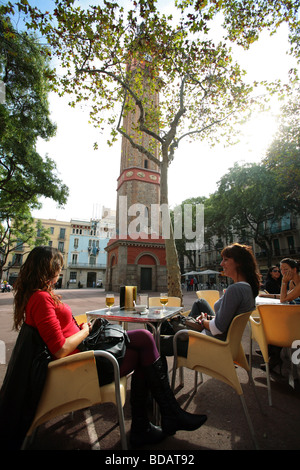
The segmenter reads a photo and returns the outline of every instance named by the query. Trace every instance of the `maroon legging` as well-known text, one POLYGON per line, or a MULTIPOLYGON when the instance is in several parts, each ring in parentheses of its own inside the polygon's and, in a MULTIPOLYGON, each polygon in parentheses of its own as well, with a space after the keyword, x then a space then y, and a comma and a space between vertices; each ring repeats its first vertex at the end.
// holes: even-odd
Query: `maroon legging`
POLYGON ((136 374, 140 375, 144 375, 144 368, 154 363, 158 359, 159 355, 153 336, 148 330, 144 329, 136 330, 127 331, 130 341, 130 342, 127 346, 126 352, 124 358, 120 367, 120 375, 121 377, 126 375, 134 370, 136 374))

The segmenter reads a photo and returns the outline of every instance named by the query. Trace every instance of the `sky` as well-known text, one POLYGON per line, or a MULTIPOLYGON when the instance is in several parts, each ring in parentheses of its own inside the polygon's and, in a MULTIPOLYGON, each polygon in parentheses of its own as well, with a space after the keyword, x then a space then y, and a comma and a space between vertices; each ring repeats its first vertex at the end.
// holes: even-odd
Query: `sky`
MULTIPOLYGON (((43 206, 41 210, 32 212, 34 217, 67 221, 74 219, 86 220, 101 217, 102 207, 116 209, 116 197, 117 179, 120 173, 121 137, 111 149, 106 143, 109 133, 109 129, 102 136, 88 121, 88 110, 69 108, 67 100, 50 93, 49 98, 52 121, 57 124, 57 135, 48 142, 38 140, 37 150, 42 156, 47 155, 56 162, 59 177, 69 188, 70 193, 68 202, 63 209, 58 209, 55 202, 48 200, 41 200, 43 206), (95 141, 100 145, 97 151, 92 148, 95 141)), ((208 196, 217 190, 217 184, 221 177, 237 162, 260 162, 272 140, 277 126, 276 116, 278 112, 278 103, 274 102, 274 106, 271 112, 257 115, 244 125, 239 144, 226 148, 221 144, 211 147, 204 142, 198 141, 193 143, 181 142, 174 159, 169 168, 169 204, 171 208, 188 198, 203 196, 208 196)), ((250 51, 235 51, 235 56, 248 74, 249 80, 271 80, 277 78, 287 79, 288 70, 296 63, 286 54, 288 44, 288 29, 283 25, 276 35, 270 38, 267 33, 263 34, 259 42, 252 45, 250 51)))

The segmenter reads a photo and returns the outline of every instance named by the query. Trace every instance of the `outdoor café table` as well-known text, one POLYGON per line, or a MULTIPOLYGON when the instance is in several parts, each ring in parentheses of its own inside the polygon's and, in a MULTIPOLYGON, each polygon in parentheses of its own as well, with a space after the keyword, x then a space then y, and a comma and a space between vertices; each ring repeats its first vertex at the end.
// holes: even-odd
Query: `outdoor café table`
POLYGON ((144 314, 144 312, 139 312, 133 308, 129 309, 119 308, 121 307, 117 306, 110 309, 106 308, 86 312, 87 318, 91 319, 94 317, 106 318, 107 320, 121 322, 129 322, 147 324, 151 327, 158 350, 160 350, 160 331, 162 322, 170 318, 179 313, 182 309, 182 307, 165 307, 164 310, 159 307, 149 307, 144 314))
POLYGON ((280 299, 278 299, 263 297, 257 296, 256 299, 256 306, 268 304, 266 305, 277 305, 279 304, 283 305, 280 303, 280 299))

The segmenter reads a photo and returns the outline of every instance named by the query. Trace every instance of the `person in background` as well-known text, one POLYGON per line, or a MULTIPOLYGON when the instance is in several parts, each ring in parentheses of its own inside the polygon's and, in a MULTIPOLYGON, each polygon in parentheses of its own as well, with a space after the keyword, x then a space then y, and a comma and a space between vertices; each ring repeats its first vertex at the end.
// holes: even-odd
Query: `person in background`
MULTIPOLYGON (((281 303, 300 304, 300 285, 299 262, 293 259, 289 258, 283 258, 280 263, 280 267, 282 278, 281 287, 279 292, 275 294, 265 294, 259 295, 265 297, 272 297, 279 299, 281 303)), ((269 366, 270 370, 274 370, 275 366, 279 366, 281 371, 282 360, 281 357, 281 352, 282 348, 278 346, 272 345, 268 345, 269 359, 269 366)), ((260 366, 265 371, 265 366, 264 364, 260 366)), ((261 352, 257 351, 256 352, 261 355, 261 352)))
POLYGON ((300 284, 299 261, 292 259, 288 258, 284 258, 280 263, 280 267, 282 276, 282 280, 280 294, 280 302, 286 302, 296 304, 300 304, 300 284))
POLYGON ((268 272, 266 278, 266 282, 264 288, 265 288, 265 292, 260 292, 259 295, 260 297, 269 298, 279 298, 280 293, 282 276, 280 271, 279 266, 271 266, 268 270, 268 272))
POLYGON ((269 268, 266 279, 265 288, 266 291, 271 294, 280 294, 282 276, 280 272, 279 266, 273 266, 269 268))
POLYGON ((281 303, 300 304, 300 275, 299 270, 300 268, 299 261, 289 258, 285 258, 281 260, 280 265, 281 277, 282 275, 280 289, 276 292, 272 292, 268 289, 266 283, 266 289, 269 293, 262 293, 258 295, 261 297, 274 298, 279 299, 281 303))
MULTIPOLYGON (((200 427, 207 419, 206 415, 195 415, 182 410, 177 402, 169 385, 168 375, 157 349, 152 334, 144 329, 128 331, 130 342, 127 346, 125 355, 120 366, 120 377, 125 376, 132 372, 131 393, 130 399, 132 415, 130 439, 132 446, 137 446, 157 443, 163 440, 166 436, 175 434, 177 430, 194 430, 200 427), (155 426, 149 421, 147 413, 147 397, 149 389, 157 402, 161 413, 161 427, 155 426)), ((62 302, 60 297, 55 293, 54 288, 63 265, 63 259, 61 254, 57 249, 47 246, 33 248, 22 267, 15 285, 14 310, 14 325, 17 330, 24 322, 32 327, 36 328, 42 339, 47 346, 54 360, 79 352, 78 347, 90 332, 90 326, 87 322, 79 326, 73 318, 71 308, 62 302)), ((107 383, 101 374, 101 367, 99 373, 99 385, 107 383)))

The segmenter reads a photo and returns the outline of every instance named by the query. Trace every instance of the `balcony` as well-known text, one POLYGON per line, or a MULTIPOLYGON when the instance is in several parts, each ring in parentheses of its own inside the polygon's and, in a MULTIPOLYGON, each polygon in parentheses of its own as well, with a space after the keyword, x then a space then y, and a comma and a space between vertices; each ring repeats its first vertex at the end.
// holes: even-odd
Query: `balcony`
MULTIPOLYGON (((292 248, 287 248, 277 249, 273 251, 272 257, 279 257, 283 258, 292 256, 297 255, 299 256, 300 252, 300 247, 296 247, 292 248)), ((267 255, 265 251, 261 251, 255 253, 256 258, 265 258, 267 255)))
POLYGON ((96 264, 86 263, 81 263, 71 262, 69 263, 68 264, 68 268, 73 269, 90 269, 94 270, 101 269, 106 269, 106 264, 94 263, 96 264))

